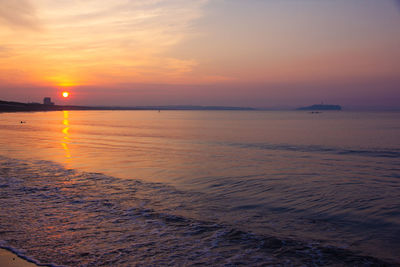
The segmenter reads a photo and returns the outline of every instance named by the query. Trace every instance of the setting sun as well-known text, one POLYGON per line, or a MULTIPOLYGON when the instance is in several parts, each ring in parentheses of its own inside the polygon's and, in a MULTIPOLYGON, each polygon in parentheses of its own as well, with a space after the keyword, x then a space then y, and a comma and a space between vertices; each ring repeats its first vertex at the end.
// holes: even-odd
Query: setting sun
POLYGON ((69 92, 64 92, 63 91, 62 96, 65 98, 69 97, 69 92))

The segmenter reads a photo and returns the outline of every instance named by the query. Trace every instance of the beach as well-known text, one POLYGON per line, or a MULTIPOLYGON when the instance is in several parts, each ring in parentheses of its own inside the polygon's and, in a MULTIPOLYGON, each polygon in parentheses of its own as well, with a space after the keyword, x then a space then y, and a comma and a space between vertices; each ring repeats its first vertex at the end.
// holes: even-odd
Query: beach
POLYGON ((400 266, 400 0, 341 1, 179 0, 92 0, 0 0, 0 267, 23 266, 113 266, 124 267, 185 266, 246 267, 283 266, 400 266))
POLYGON ((2 249, 0 249, 0 266, 5 267, 34 267, 38 266, 17 256, 17 255, 13 253, 8 250, 2 249))

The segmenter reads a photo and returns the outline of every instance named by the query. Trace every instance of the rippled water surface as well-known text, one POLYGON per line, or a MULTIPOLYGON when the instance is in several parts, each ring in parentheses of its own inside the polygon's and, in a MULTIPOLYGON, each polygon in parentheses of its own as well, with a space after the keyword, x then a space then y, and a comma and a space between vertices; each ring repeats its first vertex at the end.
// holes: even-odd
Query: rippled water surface
POLYGON ((190 265, 197 264, 220 265, 357 265, 400 264, 400 117, 400 113, 330 112, 315 114, 303 112, 224 111, 66 111, 29 113, 0 113, 0 246, 14 251, 38 263, 72 266, 81 265, 190 265))

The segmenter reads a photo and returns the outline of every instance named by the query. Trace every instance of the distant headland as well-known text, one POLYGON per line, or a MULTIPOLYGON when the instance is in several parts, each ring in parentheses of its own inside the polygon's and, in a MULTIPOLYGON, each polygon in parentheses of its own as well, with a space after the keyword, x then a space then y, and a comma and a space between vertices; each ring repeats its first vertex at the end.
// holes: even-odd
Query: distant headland
POLYGON ((214 106, 197 106, 187 105, 165 106, 141 106, 129 107, 107 106, 84 106, 62 105, 56 105, 52 103, 48 100, 49 104, 31 103, 25 103, 8 101, 4 101, 0 100, 0 112, 18 112, 41 111, 52 111, 75 110, 254 110, 253 108, 245 107, 236 107, 214 106))
POLYGON ((298 108, 297 110, 305 110, 309 111, 324 110, 342 110, 342 107, 339 105, 330 105, 320 104, 316 104, 314 105, 303 107, 298 108))

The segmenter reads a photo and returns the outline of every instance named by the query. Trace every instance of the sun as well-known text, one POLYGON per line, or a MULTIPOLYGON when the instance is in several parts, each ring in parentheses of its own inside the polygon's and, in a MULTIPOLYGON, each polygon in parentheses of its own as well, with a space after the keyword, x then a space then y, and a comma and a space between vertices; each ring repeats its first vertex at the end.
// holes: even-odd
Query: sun
POLYGON ((67 91, 63 92, 62 91, 62 95, 64 98, 68 98, 69 96, 69 92, 65 92, 67 91))

